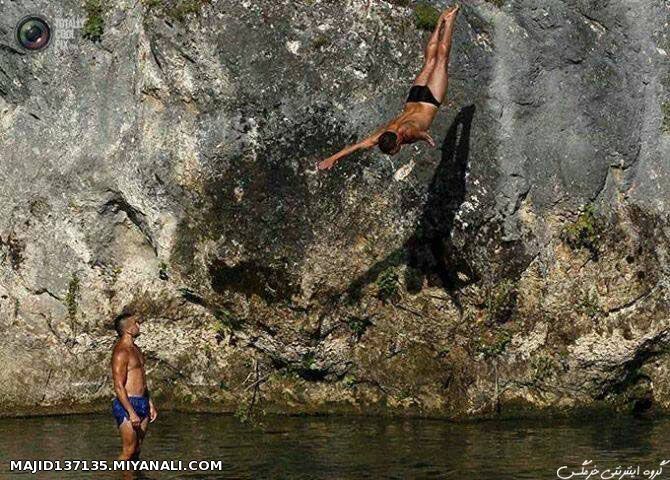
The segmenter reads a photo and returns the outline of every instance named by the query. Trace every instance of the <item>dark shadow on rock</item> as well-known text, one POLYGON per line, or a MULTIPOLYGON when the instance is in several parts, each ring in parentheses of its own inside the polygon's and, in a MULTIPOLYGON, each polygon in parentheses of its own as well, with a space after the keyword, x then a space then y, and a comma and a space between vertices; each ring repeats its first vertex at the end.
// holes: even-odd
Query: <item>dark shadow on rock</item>
POLYGON ((232 267, 219 260, 215 260, 209 266, 209 272, 211 280, 211 286, 216 293, 222 294, 228 291, 243 293, 249 298, 253 293, 263 298, 269 303, 290 299, 292 295, 297 294, 299 290, 291 280, 291 274, 287 269, 280 267, 266 266, 253 261, 246 261, 232 267))
POLYGON ((465 185, 470 143, 471 128, 476 106, 470 105, 461 109, 448 129, 441 148, 442 157, 428 189, 428 197, 416 229, 402 247, 390 253, 387 257, 373 265, 367 272, 352 282, 348 288, 349 300, 358 300, 363 287, 373 281, 386 269, 405 263, 408 265, 405 281, 408 291, 415 293, 420 290, 425 277, 430 285, 439 285, 448 293, 456 305, 460 310, 460 303, 454 293, 460 288, 477 281, 478 277, 467 261, 454 246, 451 240, 451 234, 455 216, 464 200, 466 193, 465 185))

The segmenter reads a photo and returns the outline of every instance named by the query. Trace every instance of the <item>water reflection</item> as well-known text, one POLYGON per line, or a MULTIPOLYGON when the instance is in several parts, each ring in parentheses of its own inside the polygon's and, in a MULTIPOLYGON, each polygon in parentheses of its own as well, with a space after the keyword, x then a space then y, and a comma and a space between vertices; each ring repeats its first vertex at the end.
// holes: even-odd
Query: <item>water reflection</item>
MULTIPOLYGON (((508 421, 456 424, 433 420, 394 420, 369 418, 315 417, 267 417, 262 428, 249 427, 230 416, 163 412, 158 423, 152 425, 143 449, 143 460, 223 460, 224 470, 215 472, 145 472, 134 477, 154 480, 171 479, 278 478, 303 479, 385 478, 524 479, 555 478, 556 469, 562 465, 579 466, 586 459, 611 467, 621 464, 654 467, 670 452, 670 420, 645 420, 630 418, 563 421, 508 421)), ((34 474, 9 472, 9 459, 49 459, 106 460, 111 463, 118 453, 119 442, 112 418, 104 415, 74 416, 0 420, 0 478, 83 478, 122 479, 122 473, 63 472, 34 474)))

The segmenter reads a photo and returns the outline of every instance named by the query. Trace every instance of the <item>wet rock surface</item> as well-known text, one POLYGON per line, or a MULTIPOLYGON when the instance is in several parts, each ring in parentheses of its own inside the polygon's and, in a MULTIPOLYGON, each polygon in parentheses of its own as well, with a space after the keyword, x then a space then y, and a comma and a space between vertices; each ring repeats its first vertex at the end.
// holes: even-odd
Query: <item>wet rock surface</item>
POLYGON ((352 412, 463 418, 611 408, 618 411, 663 412, 670 409, 668 287, 670 158, 668 1, 468 1, 459 17, 452 52, 448 97, 431 130, 439 148, 413 144, 391 159, 376 150, 353 155, 328 173, 315 171, 317 161, 364 136, 401 109, 410 84, 420 68, 427 33, 417 27, 416 3, 377 1, 113 1, 101 11, 105 31, 98 41, 54 31, 60 47, 29 55, 16 45, 13 28, 24 15, 40 13, 50 20, 92 16, 87 4, 63 1, 0 3, 0 172, 2 177, 0 212, 0 410, 1 414, 78 411, 106 408, 112 393, 108 369, 114 335, 110 321, 127 303, 141 301, 145 321, 138 342, 147 355, 152 392, 165 405, 194 410, 305 413, 352 412))

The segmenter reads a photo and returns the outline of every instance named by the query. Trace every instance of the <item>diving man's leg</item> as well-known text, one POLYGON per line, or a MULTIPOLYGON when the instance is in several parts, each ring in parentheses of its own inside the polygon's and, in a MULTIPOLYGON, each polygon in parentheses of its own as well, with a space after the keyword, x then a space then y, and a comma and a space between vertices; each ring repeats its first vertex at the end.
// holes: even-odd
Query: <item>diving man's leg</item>
POLYGON ((435 58, 437 53, 437 47, 440 41, 440 35, 444 18, 441 16, 439 20, 426 45, 424 53, 425 63, 429 62, 435 58))
POLYGON ((444 28, 438 45, 434 68, 431 73, 427 84, 435 98, 442 103, 446 94, 448 83, 448 65, 455 22, 460 8, 456 6, 449 9, 443 14, 444 22, 444 28))
POLYGON ((440 42, 440 36, 441 28, 444 22, 444 18, 441 16, 425 48, 424 55, 424 64, 421 71, 414 81, 413 85, 426 85, 435 66, 439 42, 440 42))

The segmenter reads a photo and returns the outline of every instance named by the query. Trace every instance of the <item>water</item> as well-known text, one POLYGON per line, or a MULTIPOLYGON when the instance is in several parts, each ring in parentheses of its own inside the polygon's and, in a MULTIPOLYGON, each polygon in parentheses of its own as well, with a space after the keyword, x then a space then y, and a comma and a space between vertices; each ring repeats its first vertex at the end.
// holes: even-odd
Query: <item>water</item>
MULTIPOLYGON (((576 469, 587 459, 606 467, 639 465, 643 468, 657 468, 661 459, 670 458, 670 419, 645 420, 622 418, 581 421, 494 421, 466 424, 456 424, 437 420, 322 417, 266 417, 260 429, 242 424, 233 416, 164 412, 150 428, 141 457, 146 460, 223 460, 223 470, 214 472, 145 472, 135 477, 150 479, 195 479, 262 478, 295 479, 435 478, 485 480, 516 479, 555 479, 558 466, 569 465, 576 469)), ((122 472, 53 472, 34 475, 9 471, 9 459, 43 459, 114 460, 118 454, 120 445, 113 419, 107 414, 16 419, 0 419, 0 479, 49 478, 122 479, 122 472)), ((670 478, 670 466, 658 478, 670 478)))

